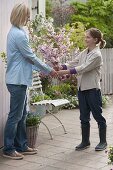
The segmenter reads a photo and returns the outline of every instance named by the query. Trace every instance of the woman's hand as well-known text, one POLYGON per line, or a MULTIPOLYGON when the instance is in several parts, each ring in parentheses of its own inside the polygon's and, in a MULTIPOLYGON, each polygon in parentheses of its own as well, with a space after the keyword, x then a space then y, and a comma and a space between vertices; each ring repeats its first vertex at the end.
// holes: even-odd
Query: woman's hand
POLYGON ((62 66, 56 65, 53 67, 55 71, 57 71, 62 70, 62 66))
POLYGON ((57 78, 58 77, 58 73, 53 69, 50 73, 49 75, 54 78, 57 78))
POLYGON ((70 74, 70 70, 59 70, 61 71, 57 71, 58 76, 62 76, 66 74, 70 74))
POLYGON ((54 63, 53 66, 54 70, 57 71, 62 70, 63 69, 62 65, 58 63, 54 63))

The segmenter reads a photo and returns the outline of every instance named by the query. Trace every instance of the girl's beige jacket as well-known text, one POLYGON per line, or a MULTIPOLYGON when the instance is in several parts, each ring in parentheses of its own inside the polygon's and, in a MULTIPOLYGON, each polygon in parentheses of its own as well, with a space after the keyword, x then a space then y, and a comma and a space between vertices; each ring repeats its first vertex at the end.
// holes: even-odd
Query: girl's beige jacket
POLYGON ((92 50, 92 51, 88 53, 88 49, 86 49, 79 54, 74 60, 68 63, 66 63, 67 68, 75 68, 77 72, 78 88, 79 89, 80 87, 81 91, 92 89, 95 88, 99 89, 101 88, 100 86, 101 72, 101 68, 103 64, 103 61, 101 52, 99 47, 97 47, 92 50))

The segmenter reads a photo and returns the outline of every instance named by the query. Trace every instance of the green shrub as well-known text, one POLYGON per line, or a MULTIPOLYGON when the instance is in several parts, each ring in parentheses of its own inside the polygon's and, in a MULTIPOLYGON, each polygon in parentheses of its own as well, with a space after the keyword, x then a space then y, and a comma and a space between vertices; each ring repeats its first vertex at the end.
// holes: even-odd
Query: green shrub
POLYGON ((51 79, 49 76, 41 76, 40 78, 42 86, 42 89, 45 94, 45 90, 46 92, 51 86, 51 82, 52 84, 51 79))
POLYGON ((68 95, 70 96, 66 96, 64 97, 70 101, 70 103, 62 107, 65 109, 74 109, 79 107, 79 104, 77 96, 76 96, 68 95))
POLYGON ((73 1, 72 6, 75 10, 75 12, 71 17, 70 22, 73 23, 79 22, 83 23, 86 28, 87 29, 93 27, 95 27, 101 30, 104 35, 104 37, 107 43, 106 46, 108 48, 112 48, 113 46, 113 21, 112 23, 113 17, 113 0, 87 0, 87 2, 86 3, 78 2, 74 2, 73 1))
POLYGON ((44 92, 49 96, 50 96, 51 100, 52 99, 64 98, 64 94, 69 94, 71 89, 70 85, 68 84, 63 83, 63 84, 58 85, 54 85, 47 89, 48 90, 44 92))
POLYGON ((66 83, 64 83, 60 85, 60 92, 63 94, 67 94, 67 95, 71 93, 71 88, 70 84, 66 83))
MULTIPOLYGON (((65 79, 64 78, 63 84, 68 84, 66 85, 70 88, 66 90, 68 91, 66 92, 65 90, 65 96, 67 94, 68 95, 72 95, 73 96, 77 95, 77 79, 75 75, 71 75, 69 78, 65 79)), ((64 85, 63 85, 64 87, 66 86, 64 85)))
POLYGON ((53 85, 46 89, 45 94, 49 96, 50 96, 51 99, 65 98, 67 96, 71 96, 69 95, 75 96, 77 93, 77 87, 76 78, 71 76, 71 77, 63 81, 61 84, 57 85, 53 85))
POLYGON ((110 99, 109 98, 107 95, 103 95, 102 98, 102 107, 105 108, 109 102, 110 99))
POLYGON ((36 124, 38 127, 41 121, 40 116, 36 114, 30 113, 28 113, 26 121, 26 126, 35 126, 36 124))
POLYGON ((109 161, 108 164, 113 164, 113 147, 110 147, 108 151, 108 157, 109 161))
POLYGON ((44 100, 51 100, 50 96, 46 95, 47 94, 41 95, 35 94, 31 96, 30 102, 31 104, 37 102, 44 100))
POLYGON ((2 57, 3 62, 7 63, 7 59, 6 54, 7 53, 3 52, 1 53, 0 54, 1 59, 2 57))

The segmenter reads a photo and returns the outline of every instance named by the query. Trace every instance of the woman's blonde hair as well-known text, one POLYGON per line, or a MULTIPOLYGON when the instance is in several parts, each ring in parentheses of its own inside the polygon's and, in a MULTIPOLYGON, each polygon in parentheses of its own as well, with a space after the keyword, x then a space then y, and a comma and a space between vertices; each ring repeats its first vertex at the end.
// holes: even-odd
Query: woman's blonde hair
POLYGON ((100 44, 99 45, 101 49, 105 47, 106 43, 106 42, 103 38, 103 34, 102 33, 99 29, 95 28, 91 28, 85 31, 90 33, 90 34, 93 38, 97 38, 97 40, 96 44, 100 44))
POLYGON ((16 4, 12 10, 11 14, 10 19, 11 24, 17 27, 24 26, 26 23, 27 22, 27 18, 28 18, 30 14, 30 10, 29 9, 25 4, 21 3, 22 4, 16 4))

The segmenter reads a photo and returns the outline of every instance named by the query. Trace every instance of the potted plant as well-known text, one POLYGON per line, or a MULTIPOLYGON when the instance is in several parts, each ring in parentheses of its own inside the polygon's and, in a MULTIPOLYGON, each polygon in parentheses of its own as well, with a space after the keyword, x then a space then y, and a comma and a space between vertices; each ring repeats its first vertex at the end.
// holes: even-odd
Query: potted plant
POLYGON ((26 129, 28 144, 28 146, 34 148, 36 144, 38 133, 38 131, 41 120, 40 116, 38 114, 31 112, 29 112, 27 116, 26 123, 26 129))

